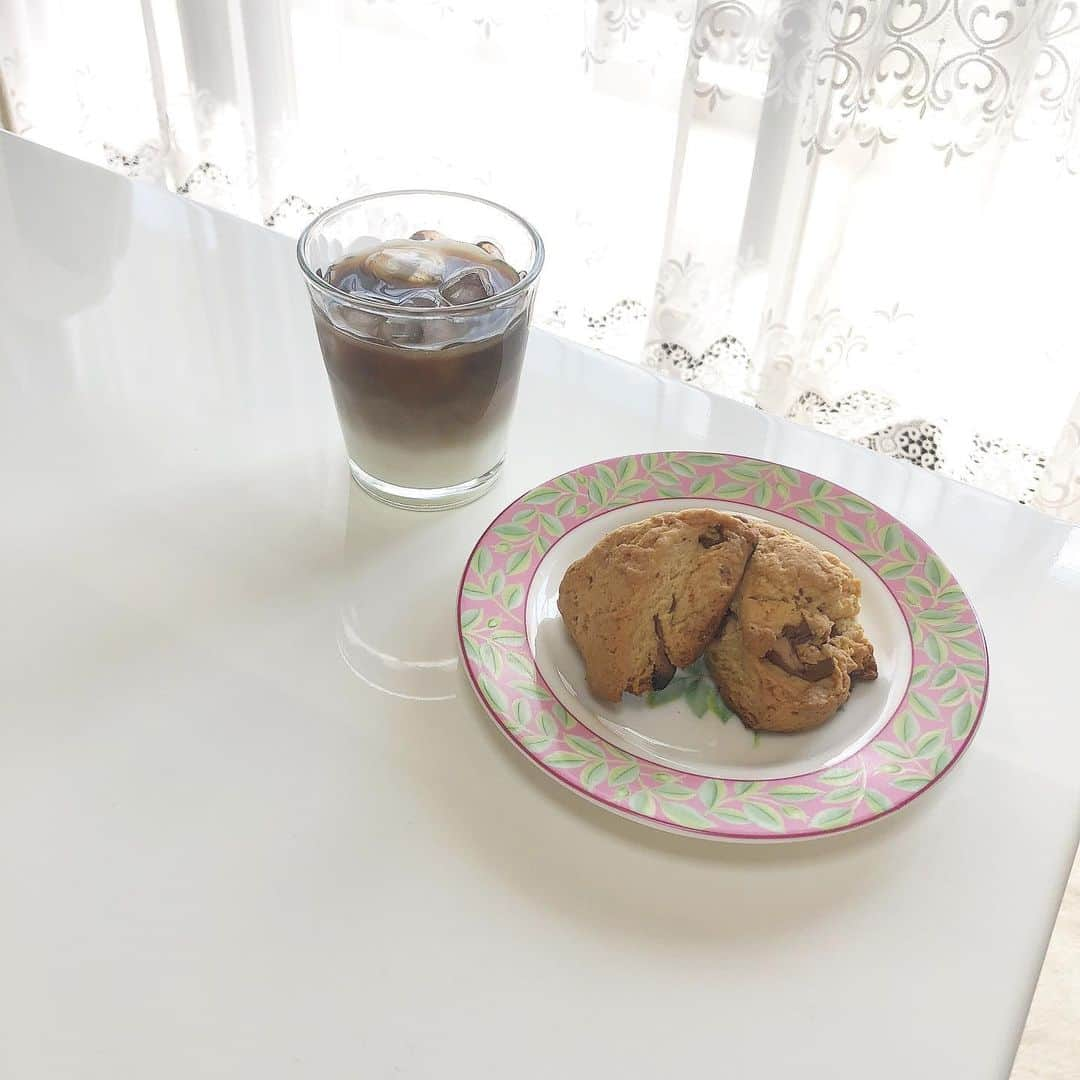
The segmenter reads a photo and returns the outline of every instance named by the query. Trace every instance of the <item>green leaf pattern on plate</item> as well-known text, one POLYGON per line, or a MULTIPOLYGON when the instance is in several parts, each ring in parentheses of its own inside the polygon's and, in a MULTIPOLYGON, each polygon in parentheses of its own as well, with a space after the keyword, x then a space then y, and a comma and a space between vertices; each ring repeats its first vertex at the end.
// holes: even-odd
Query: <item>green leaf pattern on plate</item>
MULTIPOLYGON (((480 694, 501 725, 531 755, 567 783, 614 807, 684 830, 742 838, 765 838, 826 832, 862 823, 908 802, 950 765, 969 740, 985 698, 987 673, 985 644, 969 602, 940 560, 909 530, 867 501, 841 487, 781 465, 728 455, 697 452, 647 454, 618 458, 570 472, 532 489, 498 518, 470 557, 459 600, 462 651, 480 694), (623 505, 658 497, 741 502, 750 513, 761 507, 810 525, 837 539, 881 576, 909 620, 914 656, 910 686, 897 712, 867 746, 839 764, 808 775, 766 781, 705 778, 660 767, 617 748, 589 730, 566 711, 537 672, 525 635, 524 616, 529 585, 542 556, 585 519, 623 505)), ((646 700, 653 708, 678 699, 705 723, 731 718, 700 660, 646 700)))

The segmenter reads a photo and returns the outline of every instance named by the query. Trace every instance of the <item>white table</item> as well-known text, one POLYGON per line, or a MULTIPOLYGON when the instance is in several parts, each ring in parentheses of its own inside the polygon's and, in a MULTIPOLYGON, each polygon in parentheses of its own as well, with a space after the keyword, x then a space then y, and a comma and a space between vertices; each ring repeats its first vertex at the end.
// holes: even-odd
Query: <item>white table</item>
POLYGON ((491 494, 464 510, 424 516, 377 506, 351 485, 291 241, 7 136, 0 139, 0 959, 0 1075, 10 1078, 245 1078, 675 1076, 982 1078, 1007 1076, 1078 839, 1080 737, 1075 690, 1080 599, 1080 532, 1010 504, 534 331, 506 475, 491 494), (570 466, 609 455, 669 447, 723 449, 788 462, 851 486, 907 521, 937 549, 972 596, 991 650, 990 704, 972 748, 948 779, 906 811, 861 832, 803 844, 757 847, 712 844, 659 833, 612 816, 564 791, 512 750, 478 706, 457 666, 453 611, 460 565, 483 525, 516 493, 570 466), (557 442, 545 433, 553 409, 564 418, 557 442))

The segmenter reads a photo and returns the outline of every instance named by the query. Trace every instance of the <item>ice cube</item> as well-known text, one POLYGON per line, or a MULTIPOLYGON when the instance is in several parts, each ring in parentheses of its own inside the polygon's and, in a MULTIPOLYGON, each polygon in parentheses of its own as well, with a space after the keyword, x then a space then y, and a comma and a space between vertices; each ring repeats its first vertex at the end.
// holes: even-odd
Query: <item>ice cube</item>
POLYGON ((396 315, 388 315, 383 323, 381 336, 386 343, 392 345, 419 345, 424 341, 425 333, 424 324, 425 320, 418 318, 400 317, 396 315))
POLYGON ((342 305, 335 305, 336 309, 332 316, 335 324, 342 326, 360 337, 371 338, 377 338, 382 334, 383 316, 342 305))
POLYGON ((499 260, 505 260, 505 256, 499 247, 494 242, 483 240, 477 242, 476 246, 490 255, 499 260))
POLYGON ((360 293, 366 291, 365 287, 357 273, 348 273, 341 278, 337 283, 337 287, 344 292, 353 293, 360 293))
POLYGON ((386 245, 364 259, 364 269, 387 285, 438 286, 442 280, 445 269, 444 260, 437 254, 414 243, 403 242, 386 245))
POLYGON ((437 291, 430 289, 415 289, 403 293, 395 300, 399 307, 424 308, 445 307, 448 303, 437 291))
POLYGON ((440 285, 438 292, 451 305, 461 305, 483 300, 494 296, 496 291, 490 275, 484 267, 468 267, 453 275, 440 285))
POLYGON ((423 229, 415 232, 410 236, 410 240, 432 241, 445 239, 445 235, 437 230, 427 229, 423 229))

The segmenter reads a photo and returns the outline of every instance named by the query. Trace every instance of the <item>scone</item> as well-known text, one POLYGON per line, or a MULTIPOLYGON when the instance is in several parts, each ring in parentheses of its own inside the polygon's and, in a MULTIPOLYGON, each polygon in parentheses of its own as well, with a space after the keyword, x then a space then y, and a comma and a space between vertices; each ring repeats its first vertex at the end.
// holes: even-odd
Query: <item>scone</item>
POLYGON ((707 664, 725 700, 749 728, 790 733, 816 727, 830 717, 849 697, 852 679, 873 679, 878 675, 872 647, 858 621, 860 585, 854 574, 835 556, 780 528, 747 520, 759 539, 731 606, 731 613, 722 633, 707 651, 707 664))
POLYGON ((727 618, 720 635, 708 647, 705 655, 708 668, 727 704, 749 729, 791 733, 810 729, 827 721, 847 699, 850 693, 850 677, 841 665, 828 657, 812 678, 791 673, 769 659, 756 657, 749 653, 741 636, 738 620, 734 616, 727 618))
POLYGON ((677 668, 696 662, 719 629, 757 540, 753 528, 735 516, 704 508, 656 515, 613 531, 566 571, 560 586, 558 605, 567 629, 585 662, 587 683, 594 696, 615 703, 624 692, 639 694, 667 686, 677 668))

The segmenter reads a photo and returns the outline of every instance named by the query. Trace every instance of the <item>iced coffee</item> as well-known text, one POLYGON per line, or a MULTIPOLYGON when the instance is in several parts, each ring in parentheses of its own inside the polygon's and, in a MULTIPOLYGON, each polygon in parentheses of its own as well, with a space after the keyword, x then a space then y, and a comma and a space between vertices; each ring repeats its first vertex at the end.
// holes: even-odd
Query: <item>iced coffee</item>
POLYGON ((532 293, 528 267, 514 265, 495 239, 453 237, 433 228, 420 228, 403 237, 359 237, 313 272, 324 288, 311 288, 316 328, 354 477, 377 495, 407 506, 431 500, 441 506, 466 501, 490 482, 501 465, 526 348, 532 293))

